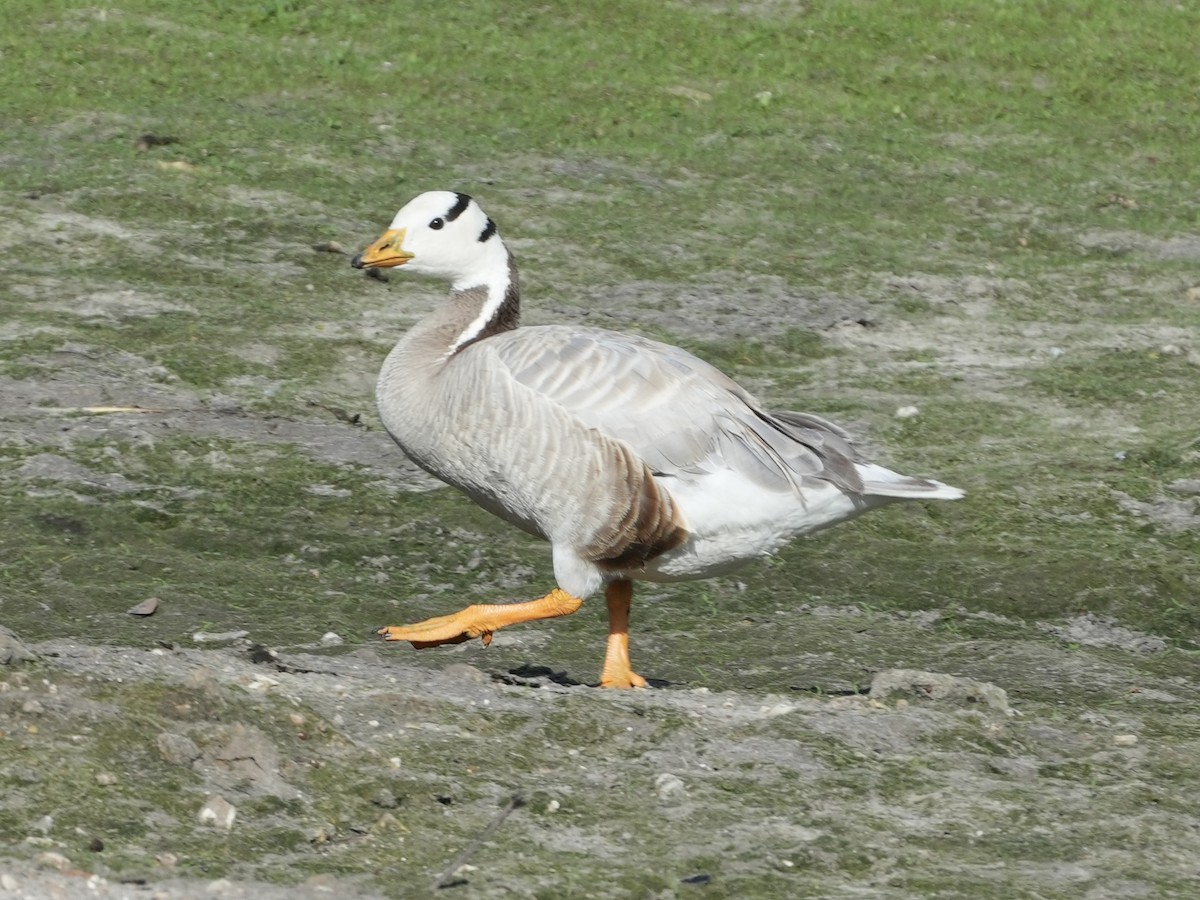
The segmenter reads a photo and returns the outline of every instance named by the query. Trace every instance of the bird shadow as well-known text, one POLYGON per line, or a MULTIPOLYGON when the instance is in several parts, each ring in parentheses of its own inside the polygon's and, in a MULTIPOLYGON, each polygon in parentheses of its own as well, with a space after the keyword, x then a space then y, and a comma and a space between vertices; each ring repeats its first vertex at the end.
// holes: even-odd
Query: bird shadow
POLYGON ((493 681, 517 686, 534 687, 541 687, 551 683, 565 687, 575 687, 584 686, 584 683, 572 678, 564 671, 555 671, 548 667, 539 665, 523 664, 506 672, 500 673, 493 673, 491 677, 493 681))
MULTIPOLYGON (((528 664, 524 664, 502 673, 493 673, 490 678, 495 682, 524 687, 543 687, 549 684, 553 684, 563 687, 600 687, 596 682, 582 682, 571 677, 564 671, 557 671, 545 666, 528 664)), ((675 682, 661 679, 648 679, 646 684, 651 688, 664 688, 677 686, 675 682)))

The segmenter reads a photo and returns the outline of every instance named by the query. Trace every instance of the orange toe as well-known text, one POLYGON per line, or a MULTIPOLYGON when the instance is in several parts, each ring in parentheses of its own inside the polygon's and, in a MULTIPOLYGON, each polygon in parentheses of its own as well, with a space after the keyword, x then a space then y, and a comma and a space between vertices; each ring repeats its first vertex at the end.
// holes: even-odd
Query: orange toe
POLYGON ((446 644, 458 644, 479 636, 485 647, 491 643, 493 632, 506 626, 574 613, 583 601, 557 588, 543 597, 532 601, 509 604, 486 604, 472 605, 452 614, 433 618, 409 625, 384 627, 376 631, 388 641, 408 641, 418 650, 446 644))
POLYGON ((388 641, 409 641, 415 649, 424 649, 441 645, 462 643, 474 637, 482 636, 484 645, 490 644, 491 632, 481 628, 470 614, 470 607, 455 614, 433 618, 412 625, 396 626, 389 626, 379 629, 377 633, 381 635, 388 641))
POLYGON ((608 672, 607 667, 601 678, 601 687, 618 689, 641 688, 647 687, 647 682, 643 677, 627 668, 623 671, 608 672))

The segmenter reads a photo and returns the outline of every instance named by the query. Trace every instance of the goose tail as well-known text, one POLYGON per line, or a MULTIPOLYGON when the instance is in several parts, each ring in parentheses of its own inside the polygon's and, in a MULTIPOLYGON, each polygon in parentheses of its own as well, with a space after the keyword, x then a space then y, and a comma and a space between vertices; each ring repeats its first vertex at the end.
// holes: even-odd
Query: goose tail
POLYGON ((862 493, 869 496, 903 499, 922 499, 955 500, 965 496, 965 492, 961 489, 936 480, 902 475, 877 464, 857 463, 855 467, 862 480, 862 493))

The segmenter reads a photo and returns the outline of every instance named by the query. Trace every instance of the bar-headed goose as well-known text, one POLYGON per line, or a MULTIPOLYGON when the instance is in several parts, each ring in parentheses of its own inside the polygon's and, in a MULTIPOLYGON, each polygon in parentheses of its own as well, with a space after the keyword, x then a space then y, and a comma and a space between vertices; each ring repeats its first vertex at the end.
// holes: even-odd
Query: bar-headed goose
POLYGON ((842 429, 812 414, 767 410, 728 376, 680 348, 631 335, 569 325, 519 328, 518 271, 491 218, 466 194, 438 191, 420 194, 397 213, 388 230, 352 262, 356 268, 394 267, 446 279, 451 283, 448 301, 412 327, 387 357, 377 383, 377 401, 382 420, 395 441, 414 461, 494 514, 551 543, 557 586, 541 599, 515 604, 473 605, 451 615, 379 630, 388 639, 422 648, 480 637, 486 646, 494 631, 509 625, 572 613, 591 595, 604 587, 609 612, 609 636, 601 683, 608 687, 642 687, 647 682, 630 669, 627 630, 633 580, 668 581, 708 577, 771 554, 799 535, 826 527, 897 499, 959 499, 963 491, 936 481, 905 476, 859 459, 842 429))

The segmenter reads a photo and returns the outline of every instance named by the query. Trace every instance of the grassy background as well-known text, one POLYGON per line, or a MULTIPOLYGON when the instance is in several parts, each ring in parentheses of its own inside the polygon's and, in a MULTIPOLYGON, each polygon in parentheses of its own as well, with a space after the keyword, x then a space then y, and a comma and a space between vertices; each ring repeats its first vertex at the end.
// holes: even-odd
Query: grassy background
MULTIPOLYGON (((315 419, 311 397, 368 414, 372 373, 406 318, 441 292, 440 286, 361 281, 313 243, 364 244, 412 193, 440 186, 479 194, 524 261, 531 320, 601 311, 615 327, 647 330, 695 348, 782 405, 813 409, 855 424, 885 460, 968 487, 966 504, 886 512, 788 551, 785 565, 757 568, 736 597, 727 585, 665 589, 640 613, 650 629, 685 644, 697 591, 730 611, 820 602, 905 610, 947 605, 1047 620, 1091 609, 1195 646, 1196 529, 1172 532, 1121 510, 1114 489, 1148 502, 1197 470, 1194 347, 1162 352, 1162 334, 1190 335, 1200 319, 1196 282, 1200 104, 1195 78, 1200 11, 1177 3, 755 3, 232 3, 123 2, 103 7, 16 0, 0 26, 5 274, 0 374, 35 383, 62 377, 62 348, 83 343, 113 369, 135 358, 161 383, 263 415, 315 419), (730 305, 747 307, 737 340, 644 322, 605 291, 620 284, 680 284, 698 291, 766 278, 797 304, 789 329, 754 326, 754 298, 730 287, 730 305), (866 304, 875 327, 919 336, 919 345, 849 344, 805 321, 802 299, 817 297, 866 304), (155 300, 155 314, 80 315, 79 303, 108 290, 155 300), (178 141, 139 153, 133 145, 146 132, 178 141), (924 410, 916 420, 894 420, 890 412, 910 402, 924 410), (987 304, 970 306, 971 279, 984 279, 987 304), (983 348, 964 365, 959 341, 983 348)), ((540 591, 549 575, 543 551, 447 494, 395 499, 373 492, 374 473, 247 445, 164 438, 148 448, 115 436, 71 441, 71 457, 160 487, 153 510, 108 496, 102 504, 5 491, 5 620, 35 637, 61 628, 40 604, 71 615, 97 637, 168 638, 194 629, 201 609, 214 627, 246 626, 271 640, 442 609, 455 597, 408 603, 405 594, 432 567, 457 596, 503 580, 515 557, 536 582, 509 592, 540 591), (411 543, 416 513, 487 539, 486 566, 462 570, 471 548, 411 543), (122 615, 129 599, 164 590, 189 597, 187 615, 131 626, 122 615), (407 562, 387 585, 363 579, 361 560, 384 552, 407 562), (320 586, 292 574, 304 547, 324 566, 320 586), (346 494, 315 499, 303 486, 334 483, 346 494)), ((19 418, 2 450, 12 468, 50 445, 22 435, 19 418)), ((596 639, 592 619, 555 627, 556 640, 596 639)))

